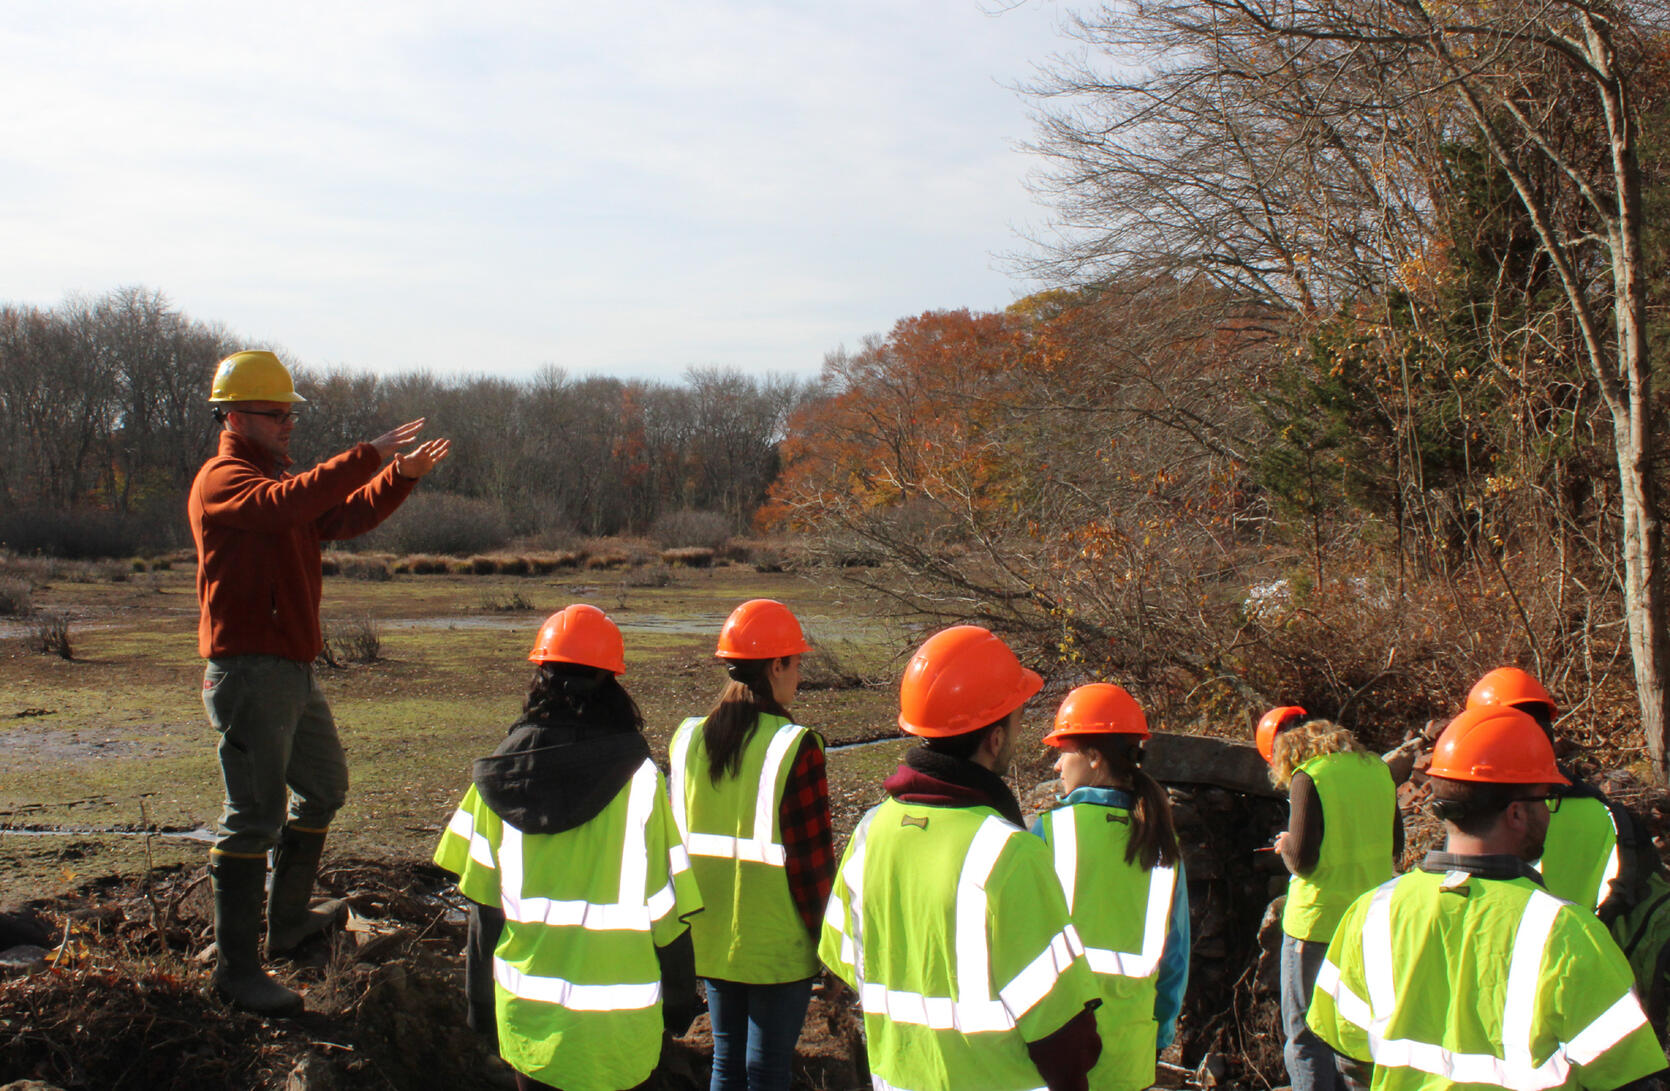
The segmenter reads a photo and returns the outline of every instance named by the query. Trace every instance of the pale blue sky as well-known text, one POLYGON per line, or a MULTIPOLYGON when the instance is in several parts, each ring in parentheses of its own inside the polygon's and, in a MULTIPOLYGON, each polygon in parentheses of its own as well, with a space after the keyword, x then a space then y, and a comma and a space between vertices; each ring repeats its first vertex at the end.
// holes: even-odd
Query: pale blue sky
POLYGON ((575 371, 672 379, 691 363, 811 375, 828 352, 929 308, 999 309, 1038 286, 1013 278, 1000 255, 1022 247, 1015 232, 1048 220, 1023 183, 1036 163, 1016 146, 1032 135, 1025 102, 1009 88, 1069 45, 1049 0, 843 0, 839 2, 531 3, 368 0, 258 4, 172 0, 18 0, 0 23, 0 239, 0 301, 45 305, 134 283, 163 291, 187 314, 284 347, 300 364, 523 374, 550 363, 575 371))

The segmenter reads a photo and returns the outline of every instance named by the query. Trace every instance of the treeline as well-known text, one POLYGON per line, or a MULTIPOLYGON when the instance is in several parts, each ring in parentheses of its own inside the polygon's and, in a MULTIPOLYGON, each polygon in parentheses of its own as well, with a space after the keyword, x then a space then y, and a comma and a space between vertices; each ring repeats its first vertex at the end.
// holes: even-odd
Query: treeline
MULTIPOLYGON (((487 376, 379 375, 297 366, 292 370, 307 401, 291 454, 302 467, 417 416, 429 417, 429 434, 450 436, 455 446, 444 479, 379 533, 387 544, 420 550, 489 548, 513 536, 567 537, 646 532, 672 513, 701 512, 707 517, 673 524, 718 533, 745 530, 777 472, 777 446, 789 415, 808 394, 808 384, 773 377, 753 378, 725 368, 690 368, 681 385, 574 376, 551 367, 524 381, 487 376)), ((213 450, 218 430, 205 399, 216 362, 245 343, 220 326, 184 316, 158 291, 127 287, 93 300, 72 300, 51 309, 0 304, 0 548, 69 556, 119 555, 186 543, 183 498, 197 469, 213 450)))

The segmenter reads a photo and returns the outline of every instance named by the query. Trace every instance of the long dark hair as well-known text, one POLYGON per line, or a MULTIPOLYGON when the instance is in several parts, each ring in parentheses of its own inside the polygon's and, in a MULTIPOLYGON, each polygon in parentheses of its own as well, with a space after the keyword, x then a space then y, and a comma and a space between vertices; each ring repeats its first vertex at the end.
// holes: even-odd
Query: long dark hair
POLYGON ((560 662, 548 662, 539 664, 524 703, 523 722, 544 723, 570 723, 607 730, 629 730, 641 732, 644 726, 643 715, 633 699, 621 685, 614 674, 601 668, 560 662))
POLYGON ((1131 785, 1136 798, 1132 813, 1132 831, 1125 850, 1125 861, 1138 863, 1145 871, 1158 866, 1174 867, 1180 855, 1168 793, 1161 785, 1140 768, 1143 753, 1141 741, 1130 736, 1097 734, 1072 736, 1079 747, 1093 750, 1105 760, 1110 777, 1117 783, 1131 785))
POLYGON ((724 776, 734 776, 740 774, 743 752, 757 725, 760 716, 766 714, 788 717, 789 713, 776 700, 772 693, 768 672, 770 665, 778 660, 725 660, 730 679, 704 723, 702 730, 709 763, 709 778, 715 786, 724 776))

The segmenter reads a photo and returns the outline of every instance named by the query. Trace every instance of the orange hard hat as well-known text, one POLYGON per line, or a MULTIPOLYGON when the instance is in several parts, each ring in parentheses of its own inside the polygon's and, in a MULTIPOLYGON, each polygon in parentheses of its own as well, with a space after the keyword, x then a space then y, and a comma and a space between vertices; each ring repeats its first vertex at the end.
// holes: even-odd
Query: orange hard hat
POLYGON ((1270 710, 1260 719, 1255 732, 1255 742, 1259 752, 1267 763, 1273 762, 1273 748, 1275 737, 1291 721, 1302 718, 1307 715, 1306 709, 1298 706, 1282 706, 1270 710))
POLYGON ((976 731, 1000 720, 1025 703, 1043 687, 1040 675, 1022 666, 1008 645, 986 629, 962 624, 935 633, 915 652, 901 680, 899 725, 905 732, 922 737, 949 737, 976 731))
POLYGON ((800 625, 788 607, 778 601, 767 599, 752 599, 736 607, 726 620, 719 635, 716 656, 725 659, 754 660, 774 659, 807 652, 810 646, 805 639, 800 625))
POLYGON ((1047 745, 1059 747, 1064 736, 1099 734, 1121 734, 1146 739, 1150 734, 1145 715, 1133 697, 1120 686, 1106 683, 1093 683, 1075 688, 1064 699, 1057 712, 1053 730, 1042 740, 1047 745))
POLYGON ((1554 752, 1546 733, 1529 714, 1511 706, 1485 706, 1467 709, 1450 722, 1437 741, 1427 772, 1429 776, 1461 781, 1510 784, 1569 784, 1556 766, 1554 752))
POLYGON ((1557 706, 1545 687, 1530 674, 1516 667, 1501 667, 1487 673, 1472 687, 1465 706, 1469 709, 1490 706, 1520 706, 1526 704, 1541 704, 1545 706, 1551 719, 1557 711, 1557 706))
POLYGON ((538 663, 555 662, 571 663, 599 668, 618 675, 624 673, 624 652, 622 636, 617 626, 603 611, 591 605, 575 604, 551 615, 543 624, 528 657, 529 661, 538 663))

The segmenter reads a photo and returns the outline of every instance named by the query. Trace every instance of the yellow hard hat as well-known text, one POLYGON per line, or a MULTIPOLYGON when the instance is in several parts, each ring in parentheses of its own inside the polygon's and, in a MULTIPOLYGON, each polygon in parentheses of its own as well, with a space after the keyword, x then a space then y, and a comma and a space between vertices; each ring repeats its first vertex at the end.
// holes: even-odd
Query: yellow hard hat
POLYGON ((233 354, 220 362, 214 377, 210 400, 210 404, 260 401, 297 403, 306 402, 305 398, 296 393, 291 375, 273 352, 258 350, 245 350, 233 354))

